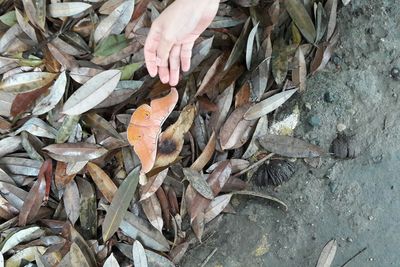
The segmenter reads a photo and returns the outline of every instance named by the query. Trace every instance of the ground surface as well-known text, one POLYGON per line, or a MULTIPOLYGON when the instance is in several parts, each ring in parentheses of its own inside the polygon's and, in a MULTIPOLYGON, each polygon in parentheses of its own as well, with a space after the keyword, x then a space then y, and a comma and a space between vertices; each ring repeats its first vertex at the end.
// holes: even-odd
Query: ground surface
POLYGON ((341 266, 346 260, 365 247, 365 251, 345 266, 400 266, 399 242, 400 202, 400 133, 398 97, 400 93, 400 82, 391 78, 390 72, 393 67, 400 67, 400 6, 396 0, 352 0, 350 4, 339 11, 340 42, 335 60, 336 66, 331 62, 323 72, 308 80, 307 92, 297 100, 301 108, 302 123, 295 132, 297 136, 316 143, 327 149, 335 136, 338 122, 345 124, 348 131, 356 135, 362 154, 354 160, 343 160, 323 159, 321 168, 313 169, 298 161, 298 172, 290 181, 277 189, 267 188, 258 190, 277 196, 288 204, 290 210, 286 213, 261 199, 237 198, 232 203, 236 205, 237 215, 225 215, 217 233, 189 252, 183 262, 183 266, 199 266, 216 247, 218 249, 205 266, 283 266, 314 266, 325 243, 333 238, 337 239, 339 246, 333 266, 341 266), (320 117, 321 123, 320 127, 311 127, 307 121, 312 115, 320 117), (335 100, 331 103, 324 102, 324 94, 329 91, 335 100), (305 103, 311 103, 311 110, 304 109, 305 103))

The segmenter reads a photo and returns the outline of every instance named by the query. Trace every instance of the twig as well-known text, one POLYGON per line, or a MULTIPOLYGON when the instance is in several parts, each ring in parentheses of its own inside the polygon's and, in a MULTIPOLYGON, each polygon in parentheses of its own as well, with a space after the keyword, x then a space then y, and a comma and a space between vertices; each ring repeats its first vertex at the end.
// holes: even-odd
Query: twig
POLYGON ((210 254, 203 262, 200 267, 204 267, 208 262, 211 258, 216 252, 218 249, 219 248, 215 248, 210 254))
POLYGON ((241 175, 246 173, 252 169, 257 167, 264 163, 265 161, 269 159, 276 154, 272 153, 271 153, 269 154, 260 160, 255 163, 251 165, 245 169, 233 175, 235 177, 237 177, 241 175))
POLYGON ((365 248, 364 248, 358 252, 354 255, 342 265, 339 267, 344 267, 349 263, 355 258, 365 251, 367 248, 366 246, 365 248))

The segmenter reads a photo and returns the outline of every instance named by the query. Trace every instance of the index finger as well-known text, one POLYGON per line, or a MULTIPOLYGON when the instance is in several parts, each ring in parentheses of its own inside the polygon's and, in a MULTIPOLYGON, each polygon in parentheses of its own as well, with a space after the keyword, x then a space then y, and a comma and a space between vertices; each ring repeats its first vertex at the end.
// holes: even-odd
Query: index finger
POLYGON ((146 40, 144 48, 144 53, 146 66, 150 75, 150 76, 154 77, 157 75, 156 54, 157 49, 160 41, 160 36, 156 29, 152 26, 146 40))

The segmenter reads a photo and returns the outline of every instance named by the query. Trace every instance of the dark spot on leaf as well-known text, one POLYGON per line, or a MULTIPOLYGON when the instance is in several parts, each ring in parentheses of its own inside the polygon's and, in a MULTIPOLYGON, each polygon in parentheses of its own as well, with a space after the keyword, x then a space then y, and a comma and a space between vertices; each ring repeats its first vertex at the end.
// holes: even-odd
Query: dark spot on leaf
POLYGON ((159 145, 159 153, 164 154, 169 154, 173 153, 176 149, 176 142, 170 139, 164 139, 159 145))

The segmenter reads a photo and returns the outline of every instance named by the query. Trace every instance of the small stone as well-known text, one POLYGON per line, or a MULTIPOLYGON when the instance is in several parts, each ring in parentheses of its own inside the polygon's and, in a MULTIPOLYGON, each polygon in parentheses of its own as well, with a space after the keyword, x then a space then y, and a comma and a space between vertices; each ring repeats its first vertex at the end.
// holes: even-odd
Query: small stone
POLYGON ((337 125, 337 131, 340 132, 344 132, 342 131, 346 130, 347 126, 344 124, 340 123, 338 124, 337 125))
POLYGON ((352 243, 353 241, 354 240, 350 237, 349 237, 345 240, 348 240, 346 241, 352 243))
POLYGON ((368 215, 368 220, 372 221, 374 218, 374 217, 370 215, 369 217, 368 215))
POLYGON ((313 127, 319 127, 321 125, 321 121, 319 117, 315 115, 314 115, 310 117, 308 121, 309 124, 313 127))
POLYGON ((392 68, 390 73, 392 78, 393 79, 397 81, 400 81, 400 70, 398 68, 394 67, 395 68, 392 68))
POLYGON ((307 102, 308 103, 304 103, 306 104, 304 105, 307 110, 311 110, 312 109, 312 105, 311 104, 307 102))
POLYGON ((331 92, 327 92, 324 94, 324 98, 325 102, 329 103, 333 103, 334 102, 336 98, 334 94, 331 92))

